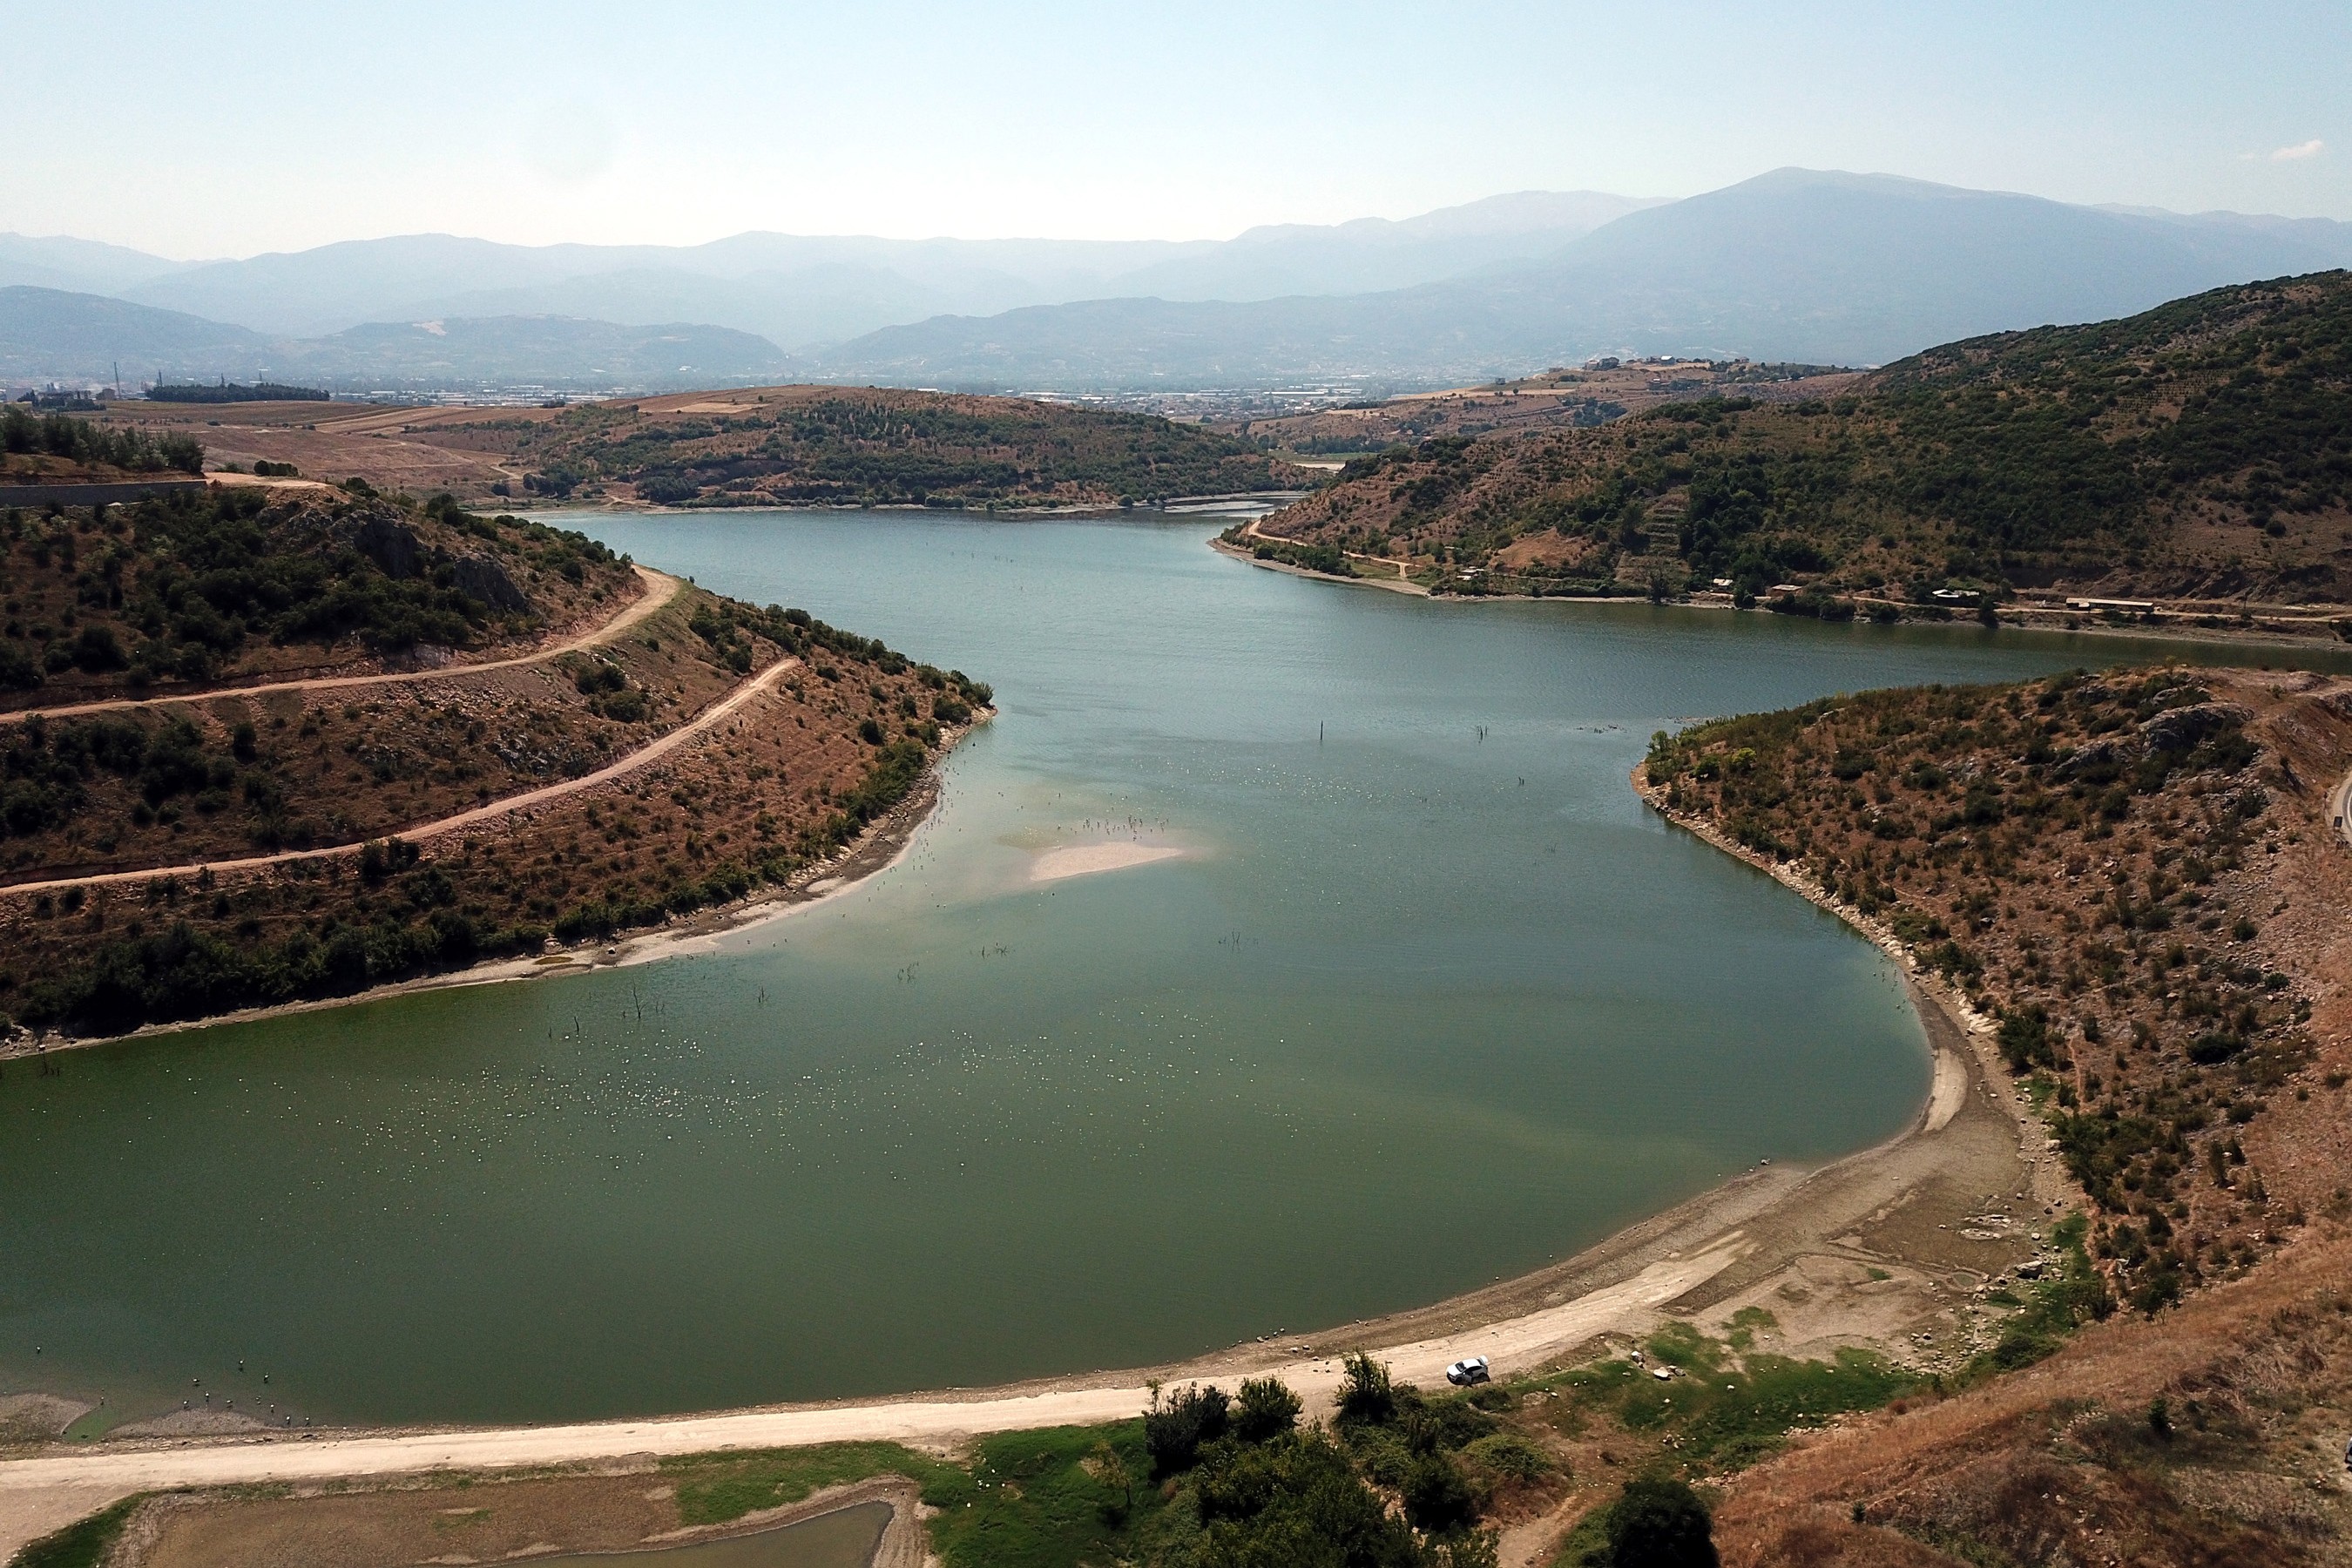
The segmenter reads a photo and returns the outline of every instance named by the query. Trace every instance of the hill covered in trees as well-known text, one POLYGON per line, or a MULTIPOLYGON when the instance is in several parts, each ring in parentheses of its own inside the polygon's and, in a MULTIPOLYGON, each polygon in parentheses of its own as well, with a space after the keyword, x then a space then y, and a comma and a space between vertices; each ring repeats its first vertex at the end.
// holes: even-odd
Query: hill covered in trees
MULTIPOLYGON (((603 605, 636 591, 633 572, 593 541, 512 518, 481 518, 439 503, 423 507, 353 491, 308 490, 290 502, 256 489, 218 489, 128 506, 0 511, 0 574, 6 581, 5 624, 0 626, 0 709, 51 706, 129 696, 156 696, 278 676, 370 671, 404 658, 440 658, 520 643, 604 613, 603 605)), ((26 420, 10 412, 5 430, 13 437, 18 419, 45 437, 62 429, 69 438, 47 442, 95 465, 200 462, 201 451, 187 437, 99 429, 71 419, 26 420)))
POLYGON ((1263 523, 1261 531, 1297 544, 1406 561, 1422 582, 1459 592, 1762 592, 1780 583, 1927 605, 1938 588, 1970 595, 2064 588, 2105 595, 2335 604, 2352 599, 2352 274, 2334 272, 2213 290, 2126 320, 1968 339, 1887 366, 1834 397, 1777 405, 1729 395, 1654 408, 1609 426, 1511 441, 1436 438, 1351 463, 1335 485, 1263 523))
POLYGON ((1147 502, 1172 497, 1280 489, 1305 478, 1249 442, 1158 417, 1017 399, 874 389, 787 387, 582 405, 546 420, 514 424, 509 463, 533 468, 527 484, 539 494, 593 493, 672 505, 871 504, 1061 506, 1147 502))
POLYGON ((593 541, 524 520, 324 487, 290 492, 215 488, 119 506, 1 514, 7 619, 0 646, 0 1058, 35 1044, 14 1025, 88 1034, 320 997, 654 924, 764 889, 789 891, 921 787, 931 761, 989 700, 987 689, 784 607, 744 605, 635 567, 593 541))

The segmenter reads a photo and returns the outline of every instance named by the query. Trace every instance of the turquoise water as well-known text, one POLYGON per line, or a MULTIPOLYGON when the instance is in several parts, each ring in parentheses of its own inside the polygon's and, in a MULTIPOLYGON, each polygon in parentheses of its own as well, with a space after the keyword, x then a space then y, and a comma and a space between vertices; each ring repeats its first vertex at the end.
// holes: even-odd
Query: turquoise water
POLYGON ((2002 678, 2157 653, 2156 645, 1572 604, 1454 605, 1295 579, 1213 555, 1203 522, 993 522, 948 515, 585 518, 614 546, 740 596, 798 605, 995 684, 1003 713, 953 757, 941 809, 902 864, 840 897, 699 953, 594 975, 437 993, 72 1054, 56 1077, 0 1076, 0 1381, 105 1396, 110 1419, 214 1398, 279 1421, 531 1421, 836 1396, 1138 1363, 1425 1302, 1559 1258, 1759 1159, 1823 1159, 1892 1133, 1916 1110, 1927 1079, 1921 1031, 1876 952, 1783 889, 1647 816, 1625 782, 1654 728, 1870 685, 2002 678), (1107 839, 1181 849, 1181 858, 1047 884, 1026 879, 1041 851, 1107 839))

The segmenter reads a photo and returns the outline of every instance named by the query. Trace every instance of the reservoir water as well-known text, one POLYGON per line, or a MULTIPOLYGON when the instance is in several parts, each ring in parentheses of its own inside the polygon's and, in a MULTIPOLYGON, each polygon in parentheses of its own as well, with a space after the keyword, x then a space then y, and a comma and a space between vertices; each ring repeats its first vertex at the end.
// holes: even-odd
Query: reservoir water
POLYGON ((941 807, 902 863, 837 898, 689 955, 577 977, 451 990, 74 1052, 48 1077, 17 1064, 0 1076, 0 1389, 49 1388, 107 1401, 89 1428, 212 1397, 273 1420, 525 1422, 852 1395, 1138 1363, 1426 1302, 1559 1258, 1760 1159, 1819 1161, 1891 1134, 1916 1111, 1928 1076, 1921 1032, 1883 957, 1824 913, 1644 813, 1625 781, 1654 728, 1874 685, 2002 679, 2182 649, 1959 626, 1878 628, 1626 605, 1434 603, 1258 571, 1204 549, 1212 521, 993 521, 952 515, 735 514, 572 520, 638 558, 745 598, 793 605, 995 685, 1002 715, 954 754, 941 807), (1181 851, 1128 869, 1033 882, 1048 851, 1108 843, 1181 851))

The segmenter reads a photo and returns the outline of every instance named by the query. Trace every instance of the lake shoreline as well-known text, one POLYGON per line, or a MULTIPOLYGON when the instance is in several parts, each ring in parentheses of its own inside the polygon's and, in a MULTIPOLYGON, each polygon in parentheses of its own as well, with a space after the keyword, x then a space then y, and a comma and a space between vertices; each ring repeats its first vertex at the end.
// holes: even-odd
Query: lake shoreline
MULTIPOLYGON (((2343 640, 2286 632, 2186 626, 2171 623, 2116 625, 2098 620, 2076 626, 2045 624, 2011 615, 1992 628, 2067 635, 2193 641, 2226 647, 2291 650, 2342 647, 2343 640)), ((1643 594, 1548 595, 1506 593, 1439 595, 1422 585, 1401 579, 1360 576, 1342 576, 1278 560, 1257 558, 1252 551, 1217 537, 1207 542, 1215 553, 1260 569, 1340 585, 1378 589, 1440 602, 1469 605, 1477 603, 1632 605, 1654 603, 1643 594)), ((1687 598, 1655 601, 1659 607, 1685 611, 1740 613, 1728 599, 1705 602, 1687 598)), ((1889 625, 1963 627, 1975 624, 1974 618, 1955 616, 1948 620, 1906 618, 1889 625)), ((1770 614, 1759 605, 1754 613, 1770 614)))
MULTIPOLYGON (((1664 791, 1647 782, 1644 764, 1634 769, 1630 783, 1646 805, 1666 822, 1762 872, 1849 927, 1882 951, 1901 971, 1907 992, 1927 1025, 1928 1008, 1940 1015, 1951 1032, 1970 1043, 1979 1068, 2005 1089, 2007 1076, 1993 1043, 1998 1021, 1978 1012, 1936 972, 1922 967, 1912 946, 1902 940, 1886 922, 1864 914, 1790 864, 1773 861, 1741 845, 1705 820, 1669 809, 1664 791)), ((2021 1136, 2046 1135, 2044 1125, 2025 1101, 2011 1093, 1997 1096, 2016 1121, 2021 1136)), ((1940 1094, 1932 1084, 1927 1115, 1933 1120, 1940 1094)), ((2069 1183, 2065 1195, 2079 1202, 2069 1183)))
POLYGON ((0 1062, 51 1058, 63 1052, 341 1008, 407 994, 587 973, 688 953, 719 937, 799 912, 848 891, 902 859, 940 799, 940 771, 957 745, 994 715, 990 709, 961 727, 945 731, 942 747, 906 797, 840 849, 795 871, 784 883, 769 886, 728 904, 709 907, 659 927, 570 944, 558 952, 486 960, 465 968, 418 975, 338 996, 310 998, 141 1026, 124 1034, 85 1037, 21 1031, 12 1039, 0 1039, 0 1062))
POLYGON ((300 1478, 476 1471, 849 1440, 888 1440, 946 1448, 982 1433, 1127 1418, 1162 1384, 1279 1375, 1307 1397, 1310 1415, 1328 1415, 1342 1352, 1361 1348, 1391 1360, 1400 1379, 1435 1384, 1450 1359, 1485 1353, 1502 1375, 1567 1363, 1601 1343, 1637 1341, 1668 1320, 1706 1322, 1787 1282, 1823 1255, 1877 1259, 1873 1309, 1833 1329, 1833 1337, 1927 1360, 1874 1327, 1890 1289, 1927 1300, 1960 1294, 1943 1264, 1885 1250, 1888 1234, 1926 1237, 1928 1247, 1981 1201, 1974 1195, 2020 1182, 2053 1211, 2072 1194, 2053 1156, 2037 1148, 2042 1128, 2000 1072, 1987 1022, 1913 963, 1889 933, 1871 930, 1785 868, 1766 864, 1704 825, 1674 816, 1636 773, 1633 787, 1664 819, 1771 876, 1897 957, 1937 1066, 1922 1105, 1900 1131, 1871 1146, 1811 1167, 1765 1163, 1720 1182, 1548 1267, 1427 1305, 1305 1332, 1280 1333, 1154 1367, 1046 1375, 992 1386, 940 1389, 663 1415, 490 1427, 404 1426, 200 1437, 149 1436, 42 1447, 0 1464, 0 1518, 52 1488, 119 1487, 121 1491, 300 1478))

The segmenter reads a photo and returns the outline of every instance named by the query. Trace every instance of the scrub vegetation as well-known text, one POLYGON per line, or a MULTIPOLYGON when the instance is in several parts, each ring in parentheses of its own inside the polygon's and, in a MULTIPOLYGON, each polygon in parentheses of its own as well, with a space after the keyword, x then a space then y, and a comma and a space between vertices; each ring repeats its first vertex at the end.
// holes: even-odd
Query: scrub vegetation
POLYGON ((203 447, 190 437, 175 434, 154 435, 137 429, 109 429, 60 414, 37 416, 18 405, 0 406, 0 473, 8 482, 26 483, 163 475, 192 476, 202 472, 203 447))
POLYGON ((157 696, 264 678, 376 670, 425 648, 428 658, 529 646, 551 630, 600 617, 599 607, 637 591, 633 572, 600 543, 515 517, 480 517, 439 500, 419 506, 372 495, 275 500, 263 489, 228 489, 163 496, 128 506, 0 510, 0 706, 23 709, 130 696, 157 696))
POLYGON ((467 427, 475 442, 492 432, 512 440, 509 462, 530 467, 527 490, 550 497, 600 495, 673 505, 919 505, 954 509, 1149 503, 1174 497, 1277 489, 1294 481, 1295 471, 1246 441, 1159 417, 1013 399, 873 389, 800 388, 577 406, 546 420, 467 427))
POLYGON ((1995 335, 1928 350, 1822 398, 1769 404, 1745 393, 1664 405, 1598 427, 1508 438, 1438 435, 1349 462, 1336 484, 1263 523, 1259 531, 1307 544, 1412 561, 1422 582, 1450 593, 1698 592, 1766 596, 1772 586, 1811 588, 1821 601, 1885 605, 1895 614, 1947 614, 1950 601, 2063 587, 2095 595, 2337 603, 2352 598, 2352 278, 2336 272, 2214 290, 2124 321, 1995 335))
POLYGON ((1861 374, 1829 366, 1736 360, 1621 361, 1608 357, 1577 368, 1563 367, 1516 381, 1317 408, 1302 413, 1211 421, 1211 427, 1226 430, 1274 448, 1315 457, 1359 457, 1442 437, 1513 437, 1593 427, 1648 408, 1712 396, 1747 396, 1780 403, 1828 396, 1844 391, 1861 374))
POLYGON ((685 1523, 715 1523, 796 1501, 821 1487, 888 1471, 919 1483, 938 1552, 950 1568, 1060 1568, 1112 1561, 1173 1568, 1303 1563, 1364 1568, 1464 1568, 1496 1562, 1500 1528, 1538 1520, 1584 1521, 1559 1550, 1559 1563, 1605 1568, 1686 1560, 1651 1552, 1707 1546, 1708 1505, 1690 1483, 1711 1485, 1782 1447, 1791 1436, 1926 1388, 1927 1382, 1858 1350, 1822 1362, 1761 1352, 1750 1342, 1755 1324, 1724 1341, 1673 1321, 1645 1342, 1563 1373, 1433 1395, 1392 1379, 1384 1363, 1352 1354, 1328 1423, 1301 1425, 1299 1399, 1272 1377, 1160 1390, 1139 1422, 988 1437, 954 1463, 869 1444, 668 1463, 685 1523))
POLYGON ((2297 986, 2262 926, 2273 912, 2266 877, 2283 829, 2272 799, 2294 777, 2249 730, 2256 709, 2196 672, 2166 668, 2093 679, 2076 674, 2010 688, 1926 688, 1830 699, 1779 713, 1717 721, 1654 741, 1643 772, 1668 814, 1703 820, 1756 856, 1798 865, 1836 904, 1893 936, 1998 1024, 1999 1056, 2023 1080, 2097 1219, 2089 1245, 2116 1295, 2153 1311, 2207 1277, 2240 1272, 2306 1217, 2304 1204, 2272 1204, 2264 1173, 2247 1159, 2243 1130, 2312 1058, 2309 986, 2297 986))
MULTIPOLYGON (((1989 1042, 2081 1192, 2086 1212, 2053 1226, 2054 1253, 1987 1300, 2014 1300, 1997 1339, 1955 1375, 1913 1386, 1882 1415, 1855 1418, 1730 1478, 1717 1509, 1725 1561, 1738 1564, 2335 1562, 2352 1529, 2342 1487, 2342 1426, 2352 1406, 2352 1300, 2344 1294, 2352 1211, 2339 1153, 2347 1081, 2340 914, 2352 864, 2334 817, 2333 787, 2352 765, 2352 691, 2325 677, 2166 668, 1994 686, 1863 693, 1655 737, 1641 781, 1654 805, 1783 875, 1927 971, 1985 1019, 1989 1042)), ((1695 1411, 1685 1432, 1691 1449, 1735 1453, 1695 1411)))
POLYGON ((605 640, 493 669, 448 661, 458 652, 515 656, 529 634, 614 622, 646 590, 627 565, 591 541, 523 522, 375 496, 266 509, 236 493, 39 519, 8 609, 84 640, 110 632, 118 667, 51 673, 34 658, 30 702, 160 693, 200 698, 0 721, 0 1016, 29 1026, 91 1033, 342 994, 489 958, 610 938, 800 879, 907 801, 953 733, 988 706, 988 689, 790 609, 739 604, 691 588, 605 640), (772 671, 778 679, 725 721, 644 766, 529 811, 411 842, 403 832, 614 767, 772 671), (315 632, 331 669, 376 669, 421 626, 444 639, 415 677, 375 685, 217 691, 219 673, 298 675, 278 659, 315 632), (314 849, 348 851, 245 870, 223 863, 314 849), (154 878, 98 884, 76 879, 152 868, 154 878))

